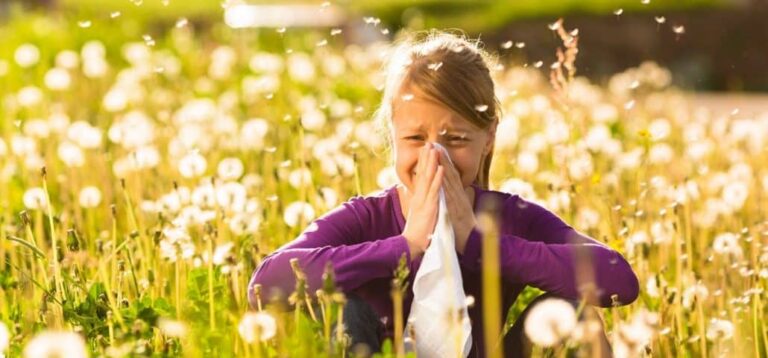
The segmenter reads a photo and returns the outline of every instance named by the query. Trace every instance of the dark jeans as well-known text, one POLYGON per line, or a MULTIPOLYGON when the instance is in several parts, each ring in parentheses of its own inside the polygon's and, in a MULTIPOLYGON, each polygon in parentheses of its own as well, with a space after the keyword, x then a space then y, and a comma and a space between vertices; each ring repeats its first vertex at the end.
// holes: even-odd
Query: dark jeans
MULTIPOLYGON (((347 303, 344 309, 344 324, 346 328, 346 334, 350 337, 352 353, 356 348, 363 352, 375 353, 381 351, 381 343, 385 333, 385 327, 371 306, 362 299, 352 294, 347 294, 347 303)), ((530 357, 532 345, 523 331, 523 323, 532 307, 547 298, 555 296, 547 294, 538 297, 527 306, 504 337, 504 351, 506 357, 530 357)), ((600 346, 600 352, 593 352, 592 356, 611 357, 611 347, 603 329, 597 336, 600 346)), ((581 311, 580 320, 589 314, 597 315, 595 308, 587 305, 581 311)), ((576 301, 568 301, 576 307, 580 304, 576 301)))

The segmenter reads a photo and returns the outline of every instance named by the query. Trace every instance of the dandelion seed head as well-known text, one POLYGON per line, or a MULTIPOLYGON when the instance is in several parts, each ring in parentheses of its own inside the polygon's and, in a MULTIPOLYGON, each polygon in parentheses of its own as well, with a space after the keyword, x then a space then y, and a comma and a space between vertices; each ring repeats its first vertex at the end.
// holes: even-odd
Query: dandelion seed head
POLYGON ((242 162, 239 158, 233 157, 225 158, 220 161, 217 168, 217 173, 219 177, 226 181, 229 180, 236 180, 242 175, 244 170, 244 166, 242 162))
POLYGON ((733 337, 734 330, 735 330, 733 323, 727 320, 715 318, 712 318, 710 321, 706 331, 706 335, 707 339, 712 340, 727 340, 733 337))
POLYGON ((186 325, 181 321, 168 318, 164 317, 159 318, 157 323, 160 330, 165 336, 175 338, 182 338, 186 336, 188 330, 186 325))
POLYGON ((186 155, 179 161, 178 165, 178 169, 182 177, 188 178, 192 178, 197 177, 201 175, 206 171, 207 163, 204 157, 198 153, 193 152, 186 155))
POLYGON ((10 332, 5 324, 6 323, 0 322, 0 354, 4 354, 2 353, 9 347, 10 341, 11 335, 10 337, 10 332))
POLYGON ((74 332, 54 331, 50 331, 46 330, 38 334, 30 340, 24 348, 24 357, 28 358, 45 357, 59 357, 84 358, 88 357, 88 352, 85 341, 82 336, 74 332))
POLYGON ((284 222, 291 227, 295 227, 301 222, 307 223, 315 218, 315 211, 313 207, 308 203, 300 201, 296 201, 288 205, 285 209, 283 215, 284 222))
POLYGON ((23 44, 16 49, 14 53, 14 60, 20 67, 24 68, 28 68, 33 66, 37 64, 40 58, 40 52, 37 46, 27 43, 23 44))
POLYGON ((533 307, 530 312, 524 323, 524 330, 528 338, 535 344, 544 347, 549 347, 554 345, 570 335, 576 325, 577 321, 574 307, 569 303, 561 299, 549 298, 540 302, 533 307))
POLYGON ((23 202, 26 208, 30 210, 45 210, 47 207, 47 197, 45 192, 42 188, 38 187, 34 187, 29 189, 24 193, 23 198, 23 202))
POLYGON ((504 49, 510 49, 512 46, 513 48, 514 42, 512 41, 506 41, 502 43, 501 46, 504 49))
POLYGON ((269 313, 261 311, 262 312, 248 312, 242 317, 238 326, 238 331, 242 339, 249 343, 253 343, 257 341, 265 341, 271 339, 275 335, 277 328, 277 323, 274 317, 269 313))

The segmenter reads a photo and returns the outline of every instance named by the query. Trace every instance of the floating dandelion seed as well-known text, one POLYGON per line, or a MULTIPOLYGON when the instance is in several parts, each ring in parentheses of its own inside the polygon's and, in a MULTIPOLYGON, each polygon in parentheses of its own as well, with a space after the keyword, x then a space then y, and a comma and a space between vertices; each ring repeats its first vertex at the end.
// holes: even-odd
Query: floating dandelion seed
POLYGON ((162 5, 167 7, 170 3, 170 0, 161 0, 161 3, 162 5))
POLYGON ((579 30, 578 28, 574 28, 569 34, 570 34, 572 38, 568 40, 573 41, 573 37, 574 37, 578 36, 579 32, 579 30))
POLYGON ((132 3, 137 6, 141 6, 143 4, 143 0, 131 0, 132 3))
POLYGON ((278 200, 280 198, 276 195, 271 195, 267 197, 266 198, 267 201, 271 201, 273 202, 278 200))
POLYGON ((672 29, 674 33, 680 35, 685 33, 685 27, 682 25, 675 25, 677 26, 673 26, 672 29))
POLYGON ((177 28, 181 28, 186 26, 188 24, 188 20, 189 19, 181 17, 175 24, 176 29, 177 28))
POLYGON ((379 18, 371 17, 364 17, 364 22, 367 24, 373 24, 374 26, 378 26, 381 21, 379 18))
POLYGON ((114 11, 116 12, 111 12, 109 17, 113 19, 118 17, 121 16, 121 12, 119 11, 114 11))
POLYGON ((439 69, 441 66, 442 68, 443 62, 436 62, 438 63, 434 63, 428 64, 428 68, 434 71, 440 70, 439 69))
POLYGON ((488 105, 483 104, 479 104, 474 107, 476 111, 480 112, 484 112, 488 109, 488 105))
POLYGON ((144 41, 147 46, 151 47, 155 45, 155 41, 150 35, 146 34, 142 36, 142 37, 144 41))
POLYGON ((624 106, 625 109, 628 110, 632 109, 635 105, 635 100, 631 100, 627 102, 626 102, 624 106))
POLYGON ((641 4, 646 5, 648 5, 650 2, 650 0, 641 0, 641 4))
POLYGON ((286 27, 281 27, 275 30, 279 33, 282 34, 286 32, 286 27))
POLYGON ((556 21, 556 22, 548 24, 548 28, 553 31, 554 31, 558 30, 561 26, 561 21, 556 21))
POLYGON ((619 16, 623 14, 624 10, 621 8, 618 9, 614 11, 613 12, 614 15, 619 16))
POLYGON ((636 80, 635 80, 629 85, 630 89, 636 89, 640 86, 640 82, 636 80))
POLYGON ((555 62, 550 65, 551 70, 552 69, 557 69, 561 67, 561 63, 559 62, 555 62))
POLYGON ((439 132, 439 135, 443 135, 447 134, 447 130, 448 129, 444 128, 439 132))
POLYGON ((330 2, 326 1, 327 2, 323 2, 321 5, 321 8, 326 8, 330 6, 331 5, 330 2))
POLYGON ((504 49, 510 49, 514 44, 514 42, 512 41, 507 41, 503 43, 502 43, 501 47, 504 49))
POLYGON ((543 66, 543 61, 538 61, 536 62, 535 62, 533 66, 536 68, 539 68, 543 66))
POLYGON ((87 28, 91 27, 92 23, 90 20, 83 20, 78 22, 78 26, 82 28, 87 28))
POLYGON ((273 146, 265 148, 265 151, 269 153, 275 153, 277 149, 275 146, 273 146))
POLYGON ((731 111, 731 115, 734 116, 736 116, 740 111, 740 109, 739 108, 735 108, 731 111))
POLYGON ((663 16, 658 16, 654 18, 655 20, 658 24, 662 24, 666 22, 666 18, 663 16))
POLYGON ((515 44, 515 47, 519 49, 521 49, 525 47, 526 46, 525 42, 519 42, 515 44))
POLYGON ((382 29, 381 32, 384 35, 388 35, 389 33, 389 29, 382 29))
POLYGON ((316 43, 317 48, 318 47, 322 47, 327 45, 328 43, 329 42, 325 39, 322 40, 316 43))
POLYGON ((401 98, 405 101, 411 101, 414 97, 414 95, 410 93, 406 93, 408 94, 404 94, 401 98))
POLYGON ((338 35, 342 33, 342 30, 337 28, 330 30, 330 35, 333 36, 334 36, 338 35))

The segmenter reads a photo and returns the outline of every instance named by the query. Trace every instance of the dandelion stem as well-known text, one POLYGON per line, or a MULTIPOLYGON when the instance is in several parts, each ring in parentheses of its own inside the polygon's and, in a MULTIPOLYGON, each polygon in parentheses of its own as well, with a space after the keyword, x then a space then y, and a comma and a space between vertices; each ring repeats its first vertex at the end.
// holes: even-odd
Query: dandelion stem
POLYGON ((488 357, 503 357, 503 347, 500 343, 502 322, 501 305, 499 240, 497 228, 497 223, 488 211, 478 217, 479 225, 482 229, 483 233, 482 246, 482 278, 483 296, 482 301, 484 317, 483 316, 485 346, 489 349, 488 357))

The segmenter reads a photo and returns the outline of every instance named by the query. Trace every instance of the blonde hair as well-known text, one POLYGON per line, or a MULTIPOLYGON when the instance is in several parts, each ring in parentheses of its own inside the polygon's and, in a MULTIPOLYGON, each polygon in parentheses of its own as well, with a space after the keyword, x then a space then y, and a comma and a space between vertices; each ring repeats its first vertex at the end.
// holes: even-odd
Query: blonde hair
MULTIPOLYGON (((499 120, 501 114, 500 103, 496 96, 490 69, 496 61, 490 54, 483 50, 479 40, 470 40, 462 33, 455 34, 437 30, 432 30, 425 32, 412 32, 395 41, 385 64, 386 80, 380 105, 374 114, 374 119, 377 128, 387 139, 387 149, 392 150, 391 128, 393 98, 401 89, 413 85, 433 99, 447 107, 480 129, 487 129, 499 120)), ((488 189, 489 174, 493 151, 493 143, 490 152, 483 156, 475 182, 480 188, 488 189)))

